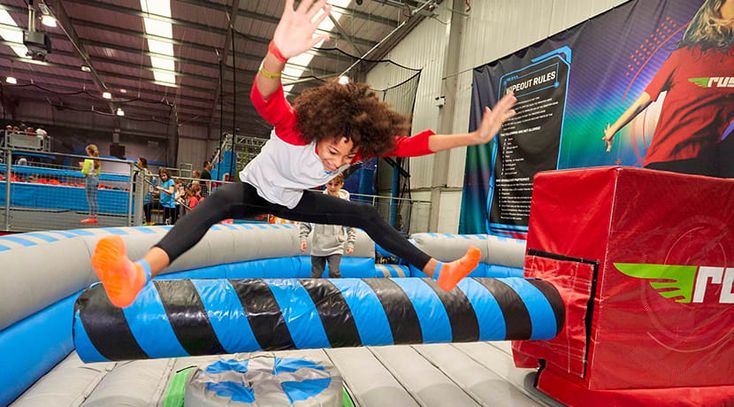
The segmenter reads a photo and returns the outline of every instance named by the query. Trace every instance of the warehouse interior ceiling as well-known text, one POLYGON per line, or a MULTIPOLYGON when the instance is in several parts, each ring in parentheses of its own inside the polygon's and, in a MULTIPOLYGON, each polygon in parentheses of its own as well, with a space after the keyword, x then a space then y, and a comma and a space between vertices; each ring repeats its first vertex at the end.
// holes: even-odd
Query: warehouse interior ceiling
MULTIPOLYGON (((283 10, 285 1, 221 0, 46 0, 29 2, 25 0, 0 0, 0 71, 17 79, 15 84, 3 83, 4 98, 29 99, 48 103, 59 109, 90 111, 122 120, 153 121, 172 125, 190 124, 215 129, 245 128, 244 135, 263 137, 268 136, 269 128, 257 115, 248 98, 253 80, 283 10), (48 36, 52 47, 43 60, 28 58, 23 34, 31 25, 48 36), (29 9, 37 14, 30 25, 29 9), (56 27, 45 25, 50 15, 56 27)), ((324 78, 336 77, 348 70, 349 75, 358 76, 366 67, 355 63, 355 58, 380 59, 422 19, 429 17, 438 0, 330 0, 333 15, 320 25, 320 31, 332 38, 319 47, 289 61, 283 76, 286 91, 293 95, 324 78)))

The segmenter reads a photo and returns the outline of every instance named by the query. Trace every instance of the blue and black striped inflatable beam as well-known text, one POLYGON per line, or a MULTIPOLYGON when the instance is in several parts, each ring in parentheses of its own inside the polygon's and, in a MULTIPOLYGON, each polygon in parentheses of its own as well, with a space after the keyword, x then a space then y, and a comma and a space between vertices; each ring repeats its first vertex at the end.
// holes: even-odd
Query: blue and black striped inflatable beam
POLYGON ((466 278, 451 292, 442 291, 432 279, 405 278, 376 279, 325 279, 165 280, 149 283, 131 306, 120 310, 110 303, 101 285, 94 285, 81 294, 75 304, 74 319, 74 340, 79 357, 86 362, 191 356, 271 350, 499 340, 551 339, 557 335, 564 323, 564 304, 557 290, 550 284, 541 280, 516 278, 466 278))

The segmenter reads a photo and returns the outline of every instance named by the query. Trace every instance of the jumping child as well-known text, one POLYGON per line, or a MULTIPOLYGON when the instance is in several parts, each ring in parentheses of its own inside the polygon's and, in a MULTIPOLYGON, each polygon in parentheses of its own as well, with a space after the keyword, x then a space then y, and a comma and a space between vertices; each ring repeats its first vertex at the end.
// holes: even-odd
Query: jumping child
POLYGON ((259 154, 240 173, 241 183, 224 185, 203 201, 195 211, 182 219, 136 263, 128 259, 122 239, 116 236, 100 239, 92 257, 92 264, 112 303, 119 307, 129 306, 147 282, 199 241, 213 224, 227 218, 244 218, 266 213, 301 222, 342 225, 361 228, 380 245, 434 278, 442 289, 449 291, 478 265, 480 250, 472 246, 462 258, 450 263, 441 263, 420 250, 382 219, 377 210, 371 205, 348 201, 307 189, 325 184, 353 164, 370 157, 390 156, 409 157, 426 155, 457 147, 487 143, 495 136, 504 122, 516 113, 511 109, 516 100, 512 94, 504 96, 492 111, 487 107, 478 130, 470 133, 437 136, 433 131, 424 131, 412 137, 401 136, 409 130, 408 118, 393 111, 364 84, 329 82, 322 86, 304 91, 292 105, 286 100, 280 78, 288 59, 300 55, 324 40, 324 36, 313 36, 317 26, 329 15, 330 7, 325 0, 303 0, 295 11, 292 0, 286 0, 285 9, 251 91, 251 99, 258 113, 275 127, 259 154))

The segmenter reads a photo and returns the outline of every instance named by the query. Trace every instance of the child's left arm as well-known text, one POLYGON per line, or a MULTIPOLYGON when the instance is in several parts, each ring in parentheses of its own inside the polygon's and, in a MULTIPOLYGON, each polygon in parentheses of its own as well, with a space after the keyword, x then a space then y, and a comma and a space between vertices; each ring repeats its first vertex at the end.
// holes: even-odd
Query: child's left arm
POLYGON ((508 93, 498 102, 493 109, 486 107, 479 127, 473 132, 467 133, 444 135, 435 135, 429 138, 428 142, 428 146, 431 151, 436 152, 447 150, 454 148, 473 145, 486 144, 494 138, 501 128, 505 121, 514 116, 517 113, 512 109, 517 100, 512 93, 508 93))
POLYGON ((512 108, 517 101, 513 94, 507 94, 492 109, 486 107, 481 123, 477 130, 467 133, 440 135, 436 134, 431 131, 425 131, 411 137, 396 137, 396 148, 386 156, 410 157, 422 156, 454 148, 473 145, 486 144, 494 138, 506 120, 517 114, 512 108))

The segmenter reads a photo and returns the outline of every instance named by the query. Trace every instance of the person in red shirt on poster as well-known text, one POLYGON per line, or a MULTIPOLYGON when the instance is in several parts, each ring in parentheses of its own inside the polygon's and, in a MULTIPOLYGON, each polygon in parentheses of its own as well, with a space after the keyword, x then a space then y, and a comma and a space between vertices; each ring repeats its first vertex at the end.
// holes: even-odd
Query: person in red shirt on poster
POLYGON ((693 174, 727 177, 734 177, 734 73, 734 0, 706 0, 691 20, 677 49, 672 52, 639 98, 611 125, 607 125, 603 139, 609 153, 616 133, 654 102, 662 92, 667 91, 653 138, 645 156, 643 165, 648 168, 693 174))
POLYGON ((266 213, 296 221, 357 227, 366 231, 376 242, 434 278, 441 289, 450 290, 479 264, 480 250, 472 246, 464 257, 449 263, 442 263, 418 249, 382 218, 374 206, 348 201, 309 189, 326 183, 363 158, 385 156, 421 156, 456 147, 488 143, 497 133, 504 122, 516 113, 511 109, 517 100, 511 93, 503 97, 492 110, 487 108, 476 132, 440 136, 426 130, 412 137, 401 136, 409 130, 409 119, 393 111, 372 92, 366 84, 329 82, 322 86, 304 91, 291 105, 286 99, 280 77, 288 59, 300 55, 327 38, 313 35, 319 24, 329 15, 330 7, 325 0, 303 0, 294 11, 294 0, 286 0, 284 12, 251 90, 251 99, 258 113, 275 128, 261 152, 239 173, 242 182, 223 185, 203 201, 196 210, 184 217, 141 259, 134 263, 128 259, 122 239, 113 237, 100 239, 92 257, 92 265, 112 304, 122 308, 130 304, 147 282, 199 241, 213 224, 227 218, 244 218, 266 213))

